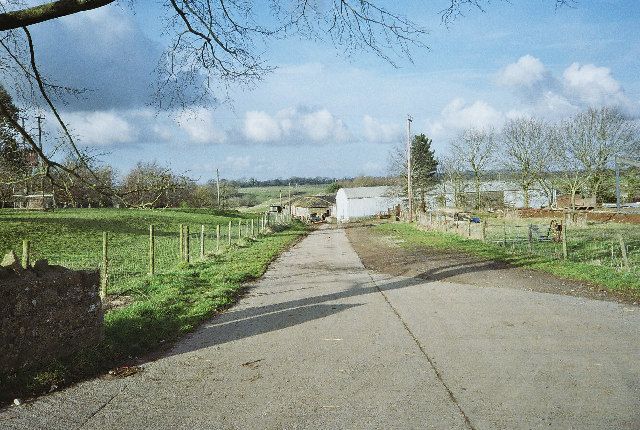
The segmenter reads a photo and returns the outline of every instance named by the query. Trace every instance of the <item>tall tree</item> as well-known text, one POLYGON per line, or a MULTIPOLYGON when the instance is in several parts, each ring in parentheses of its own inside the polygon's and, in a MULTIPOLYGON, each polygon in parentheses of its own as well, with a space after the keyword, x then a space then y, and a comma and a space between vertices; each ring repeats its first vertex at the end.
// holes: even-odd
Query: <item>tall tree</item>
POLYGON ((491 128, 487 129, 482 129, 472 128, 464 131, 456 138, 452 144, 452 157, 472 173, 475 190, 475 208, 479 210, 482 206, 481 195, 481 181, 482 177, 487 171, 495 159, 495 151, 497 147, 497 143, 495 131, 491 128))
POLYGON ((435 180, 437 173, 438 162, 435 157, 433 149, 431 148, 432 140, 423 134, 413 136, 411 146, 412 168, 412 185, 420 192, 420 208, 422 212, 426 212, 426 206, 425 195, 427 190, 435 184, 435 180))
POLYGON ((520 118, 509 120, 502 129, 501 138, 505 153, 508 167, 514 171, 524 195, 524 207, 530 207, 530 191, 533 186, 545 172, 549 157, 547 145, 550 139, 550 127, 542 120, 531 118, 520 118))

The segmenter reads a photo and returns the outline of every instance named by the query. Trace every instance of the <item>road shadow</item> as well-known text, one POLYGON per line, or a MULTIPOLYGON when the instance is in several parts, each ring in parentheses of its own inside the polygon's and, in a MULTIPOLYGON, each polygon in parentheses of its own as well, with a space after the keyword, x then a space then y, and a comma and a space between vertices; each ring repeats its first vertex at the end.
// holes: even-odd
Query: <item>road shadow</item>
MULTIPOLYGON (((495 269, 491 263, 470 266, 463 263, 457 263, 424 272, 412 277, 398 278, 382 281, 354 282, 349 288, 326 294, 322 294, 258 306, 232 308, 203 324, 198 330, 182 341, 166 354, 168 356, 186 353, 294 326, 323 318, 361 306, 366 303, 338 303, 343 300, 361 297, 371 294, 402 289, 422 284, 426 285, 434 281, 441 281, 453 276, 495 269)), ((320 279, 309 279, 296 283, 294 287, 281 291, 263 291, 266 289, 257 287, 249 288, 245 296, 254 293, 258 296, 265 295, 289 294, 296 291, 312 290, 326 284, 320 279)))

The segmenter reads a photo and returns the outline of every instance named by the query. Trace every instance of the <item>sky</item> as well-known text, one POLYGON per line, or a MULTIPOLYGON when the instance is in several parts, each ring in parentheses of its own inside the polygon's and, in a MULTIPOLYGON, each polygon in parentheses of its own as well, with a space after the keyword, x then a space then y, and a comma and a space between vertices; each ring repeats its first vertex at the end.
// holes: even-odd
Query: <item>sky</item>
POLYGON ((214 177, 217 168, 223 178, 285 178, 293 176, 345 177, 388 174, 389 151, 406 141, 406 115, 413 116, 412 133, 424 133, 431 138, 437 155, 446 155, 450 142, 466 127, 500 127, 506 120, 520 116, 536 116, 555 122, 590 106, 617 106, 634 117, 640 113, 640 2, 629 0, 577 1, 574 7, 555 8, 554 0, 491 1, 482 11, 472 8, 449 26, 442 25, 440 12, 449 2, 445 0, 395 2, 379 0, 386 8, 407 15, 430 32, 424 40, 428 47, 412 50, 413 62, 399 58, 396 67, 372 54, 360 51, 349 56, 329 43, 295 38, 276 40, 258 47, 275 70, 250 87, 232 86, 219 95, 229 102, 164 110, 151 105, 158 61, 168 42, 162 27, 163 2, 149 1, 133 7, 124 2, 31 27, 42 71, 55 82, 87 90, 80 99, 71 99, 59 109, 84 148, 101 154, 100 159, 124 173, 140 161, 155 161, 204 182, 214 177))

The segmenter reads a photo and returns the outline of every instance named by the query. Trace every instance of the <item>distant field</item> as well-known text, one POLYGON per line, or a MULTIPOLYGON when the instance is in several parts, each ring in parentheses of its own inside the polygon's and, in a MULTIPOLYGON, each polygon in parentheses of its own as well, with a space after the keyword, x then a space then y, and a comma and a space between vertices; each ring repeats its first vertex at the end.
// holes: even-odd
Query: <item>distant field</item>
MULTIPOLYGON (((278 204, 280 201, 280 193, 282 193, 282 201, 287 202, 289 195, 289 186, 271 186, 267 187, 252 187, 240 188, 239 192, 245 195, 254 195, 259 203, 248 210, 260 211, 265 209, 271 204, 278 204)), ((318 185, 291 185, 291 193, 292 199, 302 196, 307 195, 321 194, 326 193, 326 190, 329 184, 322 184, 318 185)))

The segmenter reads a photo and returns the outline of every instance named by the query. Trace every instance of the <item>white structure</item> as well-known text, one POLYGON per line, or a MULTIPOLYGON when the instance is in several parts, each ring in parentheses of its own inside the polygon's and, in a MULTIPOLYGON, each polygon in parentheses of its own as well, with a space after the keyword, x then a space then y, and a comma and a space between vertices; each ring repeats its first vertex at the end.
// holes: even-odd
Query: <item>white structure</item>
POLYGON ((336 195, 336 217, 339 222, 345 222, 354 219, 373 216, 382 213, 387 213, 389 209, 401 204, 403 200, 399 197, 392 187, 384 186, 370 187, 344 188, 339 189, 336 195))

